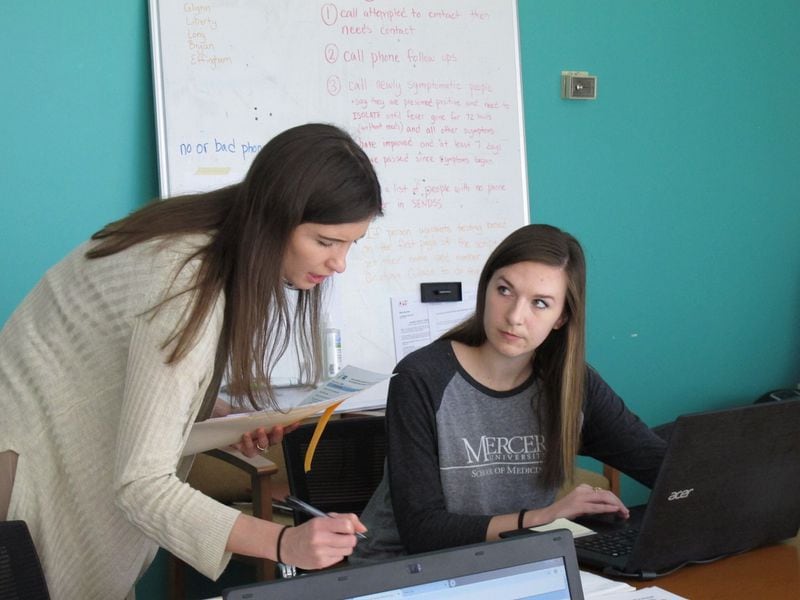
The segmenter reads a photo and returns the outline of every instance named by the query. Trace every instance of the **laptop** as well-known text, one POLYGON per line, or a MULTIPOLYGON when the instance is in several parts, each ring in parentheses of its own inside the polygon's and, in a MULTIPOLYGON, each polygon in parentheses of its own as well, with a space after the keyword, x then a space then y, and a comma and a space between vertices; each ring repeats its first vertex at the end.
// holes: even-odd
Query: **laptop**
POLYGON ((598 534, 576 538, 576 550, 579 563, 610 575, 648 579, 669 573, 686 564, 707 562, 795 536, 800 526, 800 400, 787 400, 678 417, 670 436, 667 452, 647 505, 632 508, 630 519, 624 521, 607 515, 575 519, 598 534))
POLYGON ((491 598, 495 600, 507 600, 523 598, 534 600, 584 600, 572 537, 568 530, 554 530, 549 532, 419 554, 368 565, 327 570, 292 578, 259 583, 223 590, 223 600, 289 600, 293 599, 338 600, 375 600, 413 596, 415 600, 491 598))

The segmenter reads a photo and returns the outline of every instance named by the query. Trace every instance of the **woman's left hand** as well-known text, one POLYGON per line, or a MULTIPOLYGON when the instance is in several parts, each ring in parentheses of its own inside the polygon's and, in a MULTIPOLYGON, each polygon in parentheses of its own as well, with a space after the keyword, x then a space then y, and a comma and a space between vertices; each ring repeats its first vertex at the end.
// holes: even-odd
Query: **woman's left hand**
MULTIPOLYGON (((251 458, 266 451, 271 446, 281 443, 284 435, 291 432, 299 426, 299 423, 295 423, 288 426, 276 426, 269 430, 262 427, 250 432, 243 434, 240 442, 229 446, 241 452, 246 456, 251 458)), ((216 399, 212 412, 211 417, 223 417, 238 412, 246 412, 235 409, 221 398, 216 399)))
POLYGON ((569 493, 546 509, 551 512, 551 520, 560 517, 571 519, 581 515, 608 513, 615 513, 621 518, 628 519, 630 512, 617 496, 607 490, 585 484, 580 484, 569 493))
POLYGON ((238 450, 248 457, 253 457, 257 455, 262 454, 270 447, 281 443, 284 435, 291 432, 299 426, 299 422, 288 426, 276 426, 269 430, 262 427, 242 435, 241 442, 232 445, 232 447, 238 450))

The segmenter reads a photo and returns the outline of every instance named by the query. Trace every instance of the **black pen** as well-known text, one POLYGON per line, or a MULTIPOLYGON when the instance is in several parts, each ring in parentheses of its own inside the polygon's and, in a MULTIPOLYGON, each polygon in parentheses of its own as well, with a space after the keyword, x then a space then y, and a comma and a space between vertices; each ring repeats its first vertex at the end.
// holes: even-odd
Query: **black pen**
MULTIPOLYGON (((314 517, 327 517, 334 518, 328 514, 316 508, 294 496, 290 495, 285 497, 285 503, 293 509, 298 510, 314 517)), ((355 532, 355 534, 358 538, 363 540, 367 539, 363 533, 355 532)))

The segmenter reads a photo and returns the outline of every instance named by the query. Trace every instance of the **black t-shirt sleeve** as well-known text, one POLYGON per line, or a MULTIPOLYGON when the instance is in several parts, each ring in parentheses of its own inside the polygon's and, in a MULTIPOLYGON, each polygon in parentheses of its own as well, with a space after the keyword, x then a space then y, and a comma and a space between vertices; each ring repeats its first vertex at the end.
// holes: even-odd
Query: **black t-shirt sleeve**
POLYGON ((484 541, 491 516, 459 515, 447 511, 439 471, 436 413, 445 387, 453 374, 453 369, 441 355, 429 354, 428 360, 405 361, 399 365, 389 387, 386 416, 388 444, 387 448, 388 470, 393 510, 401 542, 410 554, 484 541))
POLYGON ((651 487, 655 481, 666 451, 666 442, 656 434, 632 412, 626 407, 623 401, 593 368, 587 368, 587 389, 581 443, 581 454, 590 456, 623 472, 646 486, 651 487))

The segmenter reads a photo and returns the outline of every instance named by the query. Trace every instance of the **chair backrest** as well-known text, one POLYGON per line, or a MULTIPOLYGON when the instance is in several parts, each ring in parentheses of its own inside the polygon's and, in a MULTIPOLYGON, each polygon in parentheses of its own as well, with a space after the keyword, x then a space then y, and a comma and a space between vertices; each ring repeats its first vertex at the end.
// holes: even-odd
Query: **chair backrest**
POLYGON ((39 559, 26 523, 22 521, 1 521, 0 526, 0 598, 11 600, 49 600, 49 595, 46 583, 39 559))
MULTIPOLYGON (((312 424, 303 425, 283 438, 283 450, 288 483, 292 494, 325 512, 361 513, 382 478, 386 447, 384 419, 380 417, 346 417, 332 420, 327 425, 320 439, 313 458, 312 467, 308 473, 304 473, 304 458, 316 425, 312 424)), ((311 517, 294 512, 295 524, 300 524, 311 517)))

